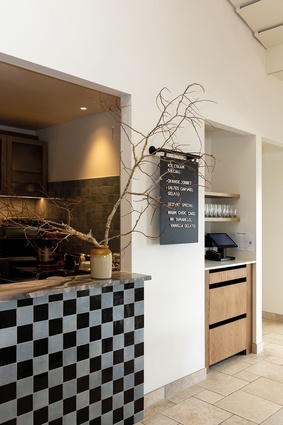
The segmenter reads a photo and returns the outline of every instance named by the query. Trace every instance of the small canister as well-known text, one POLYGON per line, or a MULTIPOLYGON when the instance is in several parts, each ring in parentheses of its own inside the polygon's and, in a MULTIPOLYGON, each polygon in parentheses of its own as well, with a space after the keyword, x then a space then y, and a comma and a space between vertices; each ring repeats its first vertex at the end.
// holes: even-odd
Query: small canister
POLYGON ((90 263, 91 277, 95 279, 110 279, 112 275, 112 253, 108 246, 98 245, 91 250, 90 256, 90 263))

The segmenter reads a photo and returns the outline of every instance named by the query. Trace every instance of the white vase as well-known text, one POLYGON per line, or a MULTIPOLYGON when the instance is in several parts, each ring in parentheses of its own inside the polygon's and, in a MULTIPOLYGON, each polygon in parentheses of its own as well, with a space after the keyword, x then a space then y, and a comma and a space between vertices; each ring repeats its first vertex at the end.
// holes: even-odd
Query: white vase
POLYGON ((90 256, 90 263, 91 277, 95 279, 110 279, 112 275, 112 252, 107 246, 99 245, 94 247, 91 251, 90 256))

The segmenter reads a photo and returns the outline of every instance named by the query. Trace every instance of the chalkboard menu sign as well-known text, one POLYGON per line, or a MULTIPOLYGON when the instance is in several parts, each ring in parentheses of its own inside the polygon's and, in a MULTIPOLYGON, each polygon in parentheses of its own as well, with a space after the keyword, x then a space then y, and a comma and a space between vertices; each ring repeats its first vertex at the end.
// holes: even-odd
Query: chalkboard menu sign
POLYGON ((164 157, 160 157, 160 174, 161 178, 160 185, 160 200, 162 204, 160 210, 160 245, 171 244, 194 243, 198 242, 198 163, 193 161, 164 157))

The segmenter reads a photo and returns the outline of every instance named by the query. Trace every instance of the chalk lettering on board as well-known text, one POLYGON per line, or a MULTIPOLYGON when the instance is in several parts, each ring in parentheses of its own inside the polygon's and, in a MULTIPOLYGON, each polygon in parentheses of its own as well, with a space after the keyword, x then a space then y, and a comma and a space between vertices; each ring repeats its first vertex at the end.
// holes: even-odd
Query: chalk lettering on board
POLYGON ((179 197, 180 196, 180 192, 173 191, 169 191, 166 193, 170 196, 175 196, 179 197))
POLYGON ((168 179, 165 181, 169 184, 180 184, 180 180, 172 179, 168 179))
POLYGON ((169 190, 176 191, 180 190, 180 187, 178 186, 174 186, 176 185, 172 186, 171 185, 166 188, 169 190))
POLYGON ((180 191, 186 192, 187 191, 193 192, 193 188, 189 187, 185 187, 181 186, 180 189, 180 191))
POLYGON ((178 203, 174 202, 167 202, 167 207, 175 207, 179 208, 181 204, 177 202, 178 203))
POLYGON ((160 198, 161 202, 160 213, 160 244, 168 244, 191 243, 198 242, 198 164, 185 159, 162 157, 160 160, 160 176, 162 176, 160 183, 160 198))

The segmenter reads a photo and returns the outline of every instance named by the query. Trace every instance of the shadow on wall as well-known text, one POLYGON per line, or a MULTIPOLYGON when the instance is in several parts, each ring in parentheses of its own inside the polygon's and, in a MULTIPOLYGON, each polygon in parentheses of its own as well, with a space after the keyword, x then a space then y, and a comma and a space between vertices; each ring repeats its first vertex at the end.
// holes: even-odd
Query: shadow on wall
MULTIPOLYGON (((64 198, 76 202, 71 206, 72 218, 71 225, 80 232, 87 233, 91 230, 94 237, 100 242, 103 238, 106 219, 119 196, 120 192, 120 176, 108 177, 81 180, 54 182, 48 184, 48 193, 50 197, 64 198)), ((91 244, 83 241, 75 237, 70 237, 68 241, 64 242, 62 247, 64 251, 72 253, 89 253, 92 248, 91 244)), ((110 238, 120 234, 120 211, 118 210, 113 219, 110 234, 110 238)), ((52 211, 48 214, 55 220, 66 220, 63 214, 63 210, 51 206, 52 211)), ((113 253, 120 253, 120 238, 118 237, 109 242, 109 247, 113 253)))

